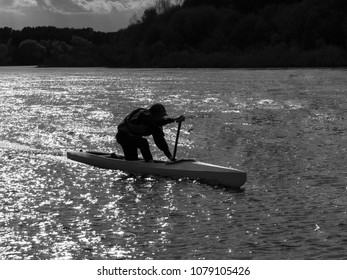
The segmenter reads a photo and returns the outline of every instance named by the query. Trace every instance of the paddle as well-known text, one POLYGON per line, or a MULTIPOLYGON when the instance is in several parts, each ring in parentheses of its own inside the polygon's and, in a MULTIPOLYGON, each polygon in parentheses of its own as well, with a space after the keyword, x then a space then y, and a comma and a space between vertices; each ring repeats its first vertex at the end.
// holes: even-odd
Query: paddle
POLYGON ((179 136, 181 127, 182 121, 179 121, 178 123, 178 127, 177 131, 175 144, 173 156, 172 161, 175 161, 176 159, 177 148, 179 136))

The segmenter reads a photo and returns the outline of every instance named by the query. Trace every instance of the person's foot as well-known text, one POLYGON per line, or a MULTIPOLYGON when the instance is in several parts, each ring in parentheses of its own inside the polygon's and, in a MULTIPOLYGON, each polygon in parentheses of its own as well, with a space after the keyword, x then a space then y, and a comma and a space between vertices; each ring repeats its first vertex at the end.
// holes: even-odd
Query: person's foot
POLYGON ((154 160, 149 160, 147 161, 145 162, 147 163, 154 163, 154 160))

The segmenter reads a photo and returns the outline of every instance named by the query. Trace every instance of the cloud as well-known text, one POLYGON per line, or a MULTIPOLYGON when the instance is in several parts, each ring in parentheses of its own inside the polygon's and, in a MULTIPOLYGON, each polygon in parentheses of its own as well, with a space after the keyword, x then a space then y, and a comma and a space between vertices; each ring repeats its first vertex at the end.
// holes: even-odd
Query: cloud
POLYGON ((90 27, 96 30, 107 31, 115 31, 121 28, 128 26, 130 18, 135 14, 141 14, 145 8, 152 4, 154 0, 0 0, 0 26, 8 26, 16 29, 20 29, 26 26, 43 26, 72 27, 81 28, 86 27, 90 27))
POLYGON ((2 8, 7 9, 5 8, 12 9, 24 7, 33 7, 37 6, 37 1, 35 0, 0 0, 0 8, 2 8))
POLYGON ((57 13, 68 14, 81 13, 86 11, 75 2, 77 1, 67 0, 37 0, 38 5, 39 7, 52 12, 57 13))
MULTIPOLYGON (((36 0, 37 4, 41 7, 50 11, 65 14, 88 13, 93 13, 104 14, 111 13, 116 11, 120 11, 135 10, 146 8, 153 0, 36 0)), ((31 0, 29 1, 35 1, 31 0)))
POLYGON ((15 13, 19 14, 23 12, 21 10, 22 8, 33 7, 37 7, 37 1, 35 0, 0 0, 0 11, 10 13, 15 13))
POLYGON ((149 6, 154 0, 0 0, 0 10, 4 11, 21 12, 23 8, 36 7, 51 11, 52 12, 65 14, 88 13, 94 13, 103 14, 112 13, 116 11, 120 11, 139 10, 143 9, 149 6))

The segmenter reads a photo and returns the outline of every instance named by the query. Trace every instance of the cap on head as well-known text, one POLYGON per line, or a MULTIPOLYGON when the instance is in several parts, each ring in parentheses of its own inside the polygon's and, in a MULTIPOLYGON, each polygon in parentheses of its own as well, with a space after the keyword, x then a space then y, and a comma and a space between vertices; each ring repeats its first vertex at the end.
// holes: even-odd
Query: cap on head
POLYGON ((161 118, 162 117, 167 116, 166 110, 164 106, 162 104, 158 103, 157 103, 153 105, 152 105, 149 110, 152 116, 153 115, 155 117, 161 118))

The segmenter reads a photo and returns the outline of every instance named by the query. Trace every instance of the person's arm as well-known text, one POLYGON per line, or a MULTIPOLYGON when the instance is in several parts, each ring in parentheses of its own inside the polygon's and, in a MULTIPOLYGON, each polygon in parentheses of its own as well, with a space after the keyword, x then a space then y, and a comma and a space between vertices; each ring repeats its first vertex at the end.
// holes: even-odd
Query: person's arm
POLYGON ((156 126, 164 126, 171 123, 175 122, 175 119, 170 117, 165 116, 161 118, 153 118, 152 121, 153 125, 156 126))
POLYGON ((185 120, 185 116, 183 115, 180 116, 176 118, 171 118, 173 117, 166 116, 159 118, 157 118, 153 116, 147 111, 140 112, 139 119, 141 123, 146 125, 149 127, 165 126, 166 125, 175 122, 182 122, 185 120))
POLYGON ((185 116, 183 115, 180 116, 176 118, 166 117, 168 116, 166 116, 158 120, 159 125, 162 126, 163 126, 170 123, 176 122, 178 122, 176 123, 185 121, 185 116))
POLYGON ((147 112, 141 112, 139 118, 143 124, 145 124, 150 127, 153 127, 162 126, 175 122, 175 120, 177 119, 166 116, 165 116, 161 118, 157 118, 153 116, 147 112))

